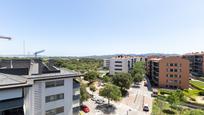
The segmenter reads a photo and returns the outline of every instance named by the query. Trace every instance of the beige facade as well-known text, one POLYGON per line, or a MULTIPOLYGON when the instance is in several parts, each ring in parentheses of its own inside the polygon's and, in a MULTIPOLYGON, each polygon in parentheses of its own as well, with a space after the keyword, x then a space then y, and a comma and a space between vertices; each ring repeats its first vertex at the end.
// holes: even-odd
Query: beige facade
POLYGON ((155 58, 149 58, 147 62, 147 74, 150 79, 157 85, 160 87, 170 88, 174 88, 187 89, 189 86, 189 61, 181 57, 175 56, 171 57, 155 58))

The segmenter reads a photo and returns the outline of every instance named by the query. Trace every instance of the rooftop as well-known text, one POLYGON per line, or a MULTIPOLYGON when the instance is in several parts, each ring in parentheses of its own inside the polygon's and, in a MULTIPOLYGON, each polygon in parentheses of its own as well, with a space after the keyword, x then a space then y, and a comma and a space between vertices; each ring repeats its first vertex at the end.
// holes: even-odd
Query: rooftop
MULTIPOLYGON (((44 80, 51 79, 66 78, 70 78, 77 77, 81 76, 81 74, 76 72, 64 69, 59 69, 51 65, 47 65, 43 63, 40 62, 42 61, 32 61, 31 59, 29 66, 21 66, 22 67, 18 68, 19 66, 11 67, 10 66, 4 67, 0 69, 0 89, 6 88, 19 87, 32 85, 34 80, 44 80), (24 72, 24 69, 26 68, 28 72, 24 72), (22 74, 19 74, 20 73, 22 74)), ((20 65, 25 65, 22 60, 20 61, 13 61, 12 60, 12 64, 15 64, 15 62, 20 65)), ((4 62, 11 62, 11 61, 5 61, 2 63, 5 64, 4 62)), ((26 60, 25 63, 28 65, 27 62, 30 62, 26 60)), ((2 60, 0 63, 1 66, 2 62, 2 60)), ((7 63, 8 65, 11 63, 7 63)))
POLYGON ((202 52, 193 52, 184 54, 184 56, 187 55, 204 55, 204 54, 203 50, 202 52))
POLYGON ((15 87, 19 87, 32 85, 32 81, 29 80, 21 76, 16 75, 12 75, 0 73, 0 89, 10 88, 15 87))

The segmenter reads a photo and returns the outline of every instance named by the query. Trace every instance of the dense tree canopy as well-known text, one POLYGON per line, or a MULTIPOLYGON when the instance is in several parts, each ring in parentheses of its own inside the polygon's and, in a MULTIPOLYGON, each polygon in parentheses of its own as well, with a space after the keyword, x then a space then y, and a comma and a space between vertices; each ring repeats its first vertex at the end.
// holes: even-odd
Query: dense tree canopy
POLYGON ((112 84, 106 84, 104 88, 100 89, 99 94, 99 95, 104 97, 108 99, 108 104, 110 104, 110 100, 119 101, 120 100, 122 95, 120 90, 119 87, 116 86, 112 84))
POLYGON ((117 73, 119 74, 115 74, 112 79, 113 84, 114 84, 124 90, 125 89, 129 89, 132 83, 132 78, 130 74, 126 73, 117 73))
POLYGON ((87 72, 84 76, 84 80, 86 80, 90 82, 92 82, 96 80, 99 76, 99 73, 96 71, 91 71, 87 72))
POLYGON ((133 68, 131 72, 131 76, 132 76, 134 82, 139 82, 143 80, 144 79, 145 69, 145 63, 143 62, 138 62, 136 63, 135 63, 133 68))
POLYGON ((83 102, 88 100, 89 96, 88 92, 86 90, 86 85, 82 83, 81 82, 80 91, 80 102, 83 103, 83 102))
POLYGON ((54 62, 55 66, 60 67, 66 68, 72 70, 79 71, 83 73, 89 71, 95 71, 102 66, 103 61, 98 59, 82 58, 78 58, 80 59, 58 59, 54 60, 54 62))

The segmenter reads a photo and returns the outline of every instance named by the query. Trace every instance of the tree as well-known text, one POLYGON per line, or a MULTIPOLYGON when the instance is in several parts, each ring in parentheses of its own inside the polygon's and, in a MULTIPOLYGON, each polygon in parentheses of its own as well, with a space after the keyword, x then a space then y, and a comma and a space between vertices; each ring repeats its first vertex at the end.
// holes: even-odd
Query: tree
POLYGON ((82 83, 80 87, 80 101, 82 105, 83 103, 83 102, 88 100, 89 99, 89 95, 86 89, 86 85, 82 83))
POLYGON ((108 105, 110 105, 110 100, 117 101, 119 101, 120 100, 122 95, 120 90, 119 87, 116 86, 112 84, 106 84, 104 88, 100 89, 99 94, 99 95, 104 97, 108 99, 108 105))
POLYGON ((84 79, 90 82, 92 82, 96 80, 99 76, 98 72, 94 71, 90 71, 86 73, 84 77, 84 79))
POLYGON ((133 81, 136 83, 137 82, 141 82, 144 78, 144 76, 138 73, 137 73, 133 76, 131 77, 133 77, 133 81))
POLYGON ((133 81, 135 82, 139 82, 143 80, 144 78, 145 70, 145 66, 144 62, 138 62, 136 63, 135 63, 131 72, 131 76, 133 77, 133 81))
POLYGON ((106 83, 111 81, 111 78, 109 76, 105 75, 103 78, 103 82, 107 82, 106 83))
POLYGON ((176 90, 175 92, 171 92, 167 99, 168 101, 171 105, 172 106, 177 107, 177 105, 179 105, 184 99, 184 95, 182 91, 180 90, 176 90))
POLYGON ((132 83, 132 78, 130 74, 126 73, 119 73, 115 75, 114 75, 112 79, 113 84, 119 87, 120 87, 120 89, 122 93, 122 94, 124 97, 127 93, 126 89, 129 89, 132 83))
POLYGON ((90 87, 90 90, 93 92, 97 91, 96 90, 96 88, 94 84, 93 83, 90 87))

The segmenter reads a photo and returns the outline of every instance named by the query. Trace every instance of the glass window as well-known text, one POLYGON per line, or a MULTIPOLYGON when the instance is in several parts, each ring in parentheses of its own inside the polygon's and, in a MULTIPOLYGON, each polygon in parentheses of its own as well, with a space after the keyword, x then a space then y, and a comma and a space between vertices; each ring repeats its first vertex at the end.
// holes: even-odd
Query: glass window
POLYGON ((62 94, 64 93, 60 94, 48 96, 44 97, 46 98, 45 101, 46 99, 46 103, 59 100, 64 99, 64 94, 62 94))
POLYGON ((56 86, 63 86, 64 84, 64 80, 58 80, 60 81, 56 81, 56 86))
POLYGON ((64 86, 64 80, 59 80, 55 81, 50 81, 45 83, 45 87, 48 88, 60 86, 64 86))
POLYGON ((57 108, 49 110, 46 111, 46 115, 54 115, 59 114, 64 112, 64 107, 60 107, 58 108, 57 108))
POLYGON ((55 86, 55 83, 52 81, 48 82, 46 82, 46 88, 53 87, 55 86))

